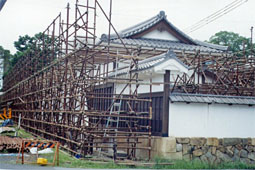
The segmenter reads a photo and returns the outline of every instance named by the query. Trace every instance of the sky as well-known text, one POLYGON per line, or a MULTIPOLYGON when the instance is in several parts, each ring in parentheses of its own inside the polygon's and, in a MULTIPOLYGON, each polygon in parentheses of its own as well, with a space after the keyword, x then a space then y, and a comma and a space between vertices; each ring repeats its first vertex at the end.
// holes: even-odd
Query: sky
MULTIPOLYGON (((161 10, 165 11, 168 20, 182 31, 204 18, 219 10, 235 0, 112 0, 113 5, 112 12, 112 22, 115 28, 119 31, 157 15, 161 10)), ((0 13, 0 45, 14 53, 15 50, 13 42, 17 40, 20 35, 28 35, 32 36, 37 33, 44 31, 47 27, 60 12, 65 13, 66 6, 69 1, 71 8, 71 13, 74 8, 75 0, 8 0, 0 13)), ((188 34, 191 37, 202 41, 207 40, 216 33, 220 31, 232 31, 238 33, 243 36, 250 37, 250 30, 251 26, 255 26, 255 0, 248 0, 248 1, 234 10, 211 23, 193 32, 188 34)), ((108 33, 108 25, 106 20, 102 13, 101 14, 98 9, 96 28, 98 37, 100 37, 102 33, 108 33)), ((99 2, 108 15, 109 12, 109 4, 110 0, 99 0, 99 2)), ((82 3, 87 1, 85 0, 79 0, 82 3)))

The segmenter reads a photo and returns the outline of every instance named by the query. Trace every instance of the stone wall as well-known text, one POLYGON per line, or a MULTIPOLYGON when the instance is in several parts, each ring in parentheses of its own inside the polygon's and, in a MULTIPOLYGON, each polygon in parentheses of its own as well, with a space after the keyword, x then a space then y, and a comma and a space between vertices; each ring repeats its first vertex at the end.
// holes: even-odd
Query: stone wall
MULTIPOLYGON (((168 159, 177 160, 200 161, 208 163, 234 162, 242 162, 248 164, 255 164, 255 138, 225 138, 221 139, 215 138, 185 138, 163 137, 153 137, 152 140, 152 158, 156 156, 163 157, 168 159)), ((138 152, 138 157, 145 157, 147 153, 142 152, 138 152)), ((146 142, 142 142, 142 145, 146 145, 146 142)))

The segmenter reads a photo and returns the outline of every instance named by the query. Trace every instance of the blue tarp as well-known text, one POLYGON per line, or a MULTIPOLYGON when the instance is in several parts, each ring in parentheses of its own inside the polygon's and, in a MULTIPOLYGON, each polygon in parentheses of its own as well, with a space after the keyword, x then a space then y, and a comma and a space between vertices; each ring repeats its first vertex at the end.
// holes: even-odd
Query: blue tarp
POLYGON ((0 127, 4 127, 8 125, 13 125, 13 123, 12 119, 6 119, 2 124, 0 127))

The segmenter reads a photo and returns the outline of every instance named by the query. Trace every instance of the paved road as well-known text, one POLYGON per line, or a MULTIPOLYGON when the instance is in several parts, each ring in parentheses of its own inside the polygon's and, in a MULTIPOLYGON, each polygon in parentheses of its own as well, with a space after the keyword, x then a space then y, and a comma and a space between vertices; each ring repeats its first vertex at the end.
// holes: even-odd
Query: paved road
MULTIPOLYGON (((23 164, 25 165, 17 164, 4 164, 0 163, 0 170, 11 170, 15 169, 20 170, 103 170, 101 169, 88 169, 72 168, 68 168, 54 167, 46 166, 48 167, 42 166, 37 166, 29 165, 23 164)), ((131 169, 120 169, 123 170, 133 170, 131 169)), ((106 170, 110 170, 112 169, 108 169, 106 170)), ((117 169, 113 169, 111 170, 115 170, 117 169)), ((134 170, 138 170, 140 169, 136 169, 134 170)), ((147 169, 143 169, 141 170, 145 170, 147 169)))
MULTIPOLYGON (((42 166, 37 166, 29 165, 23 164, 25 165, 17 164, 4 164, 0 163, 0 170, 11 170, 15 169, 20 170, 103 170, 101 169, 88 169, 72 168, 68 168, 54 167, 46 166, 48 167, 42 166)), ((123 170, 133 170, 131 169, 120 169, 123 170)), ((142 170, 147 170, 145 169, 139 169, 142 170)), ((133 169, 136 170, 140 170, 138 169, 133 169)), ((110 170, 112 169, 108 169, 106 170, 110 170)), ((115 170, 117 169, 113 169, 111 170, 115 170)), ((151 168, 150 170, 152 170, 151 168)))
MULTIPOLYGON (((67 168, 53 167, 49 167, 37 166, 29 165, 13 164, 2 164, 2 161, 0 164, 0 170, 11 170, 15 169, 20 170, 103 170, 101 169, 88 169, 72 168, 67 168)), ((120 169, 123 170, 147 170, 145 169, 120 169)), ((106 169, 109 170, 117 170, 115 169, 106 169)), ((146 169, 149 170, 153 170, 151 169, 146 169)), ((233 170, 235 169, 230 169, 233 170)), ((179 168, 178 170, 180 170, 179 168)), ((227 170, 226 168, 225 170, 227 170)), ((238 170, 240 170, 239 168, 238 170)))

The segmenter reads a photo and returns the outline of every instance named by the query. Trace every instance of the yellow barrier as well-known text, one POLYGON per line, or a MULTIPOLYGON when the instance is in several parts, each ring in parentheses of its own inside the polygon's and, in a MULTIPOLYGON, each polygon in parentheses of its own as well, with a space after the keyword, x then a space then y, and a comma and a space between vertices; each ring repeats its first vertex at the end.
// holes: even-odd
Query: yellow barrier
POLYGON ((7 111, 5 107, 2 114, 1 112, 0 115, 0 119, 4 120, 9 119, 13 118, 12 117, 12 110, 10 107, 8 110, 8 114, 7 116, 7 111))
POLYGON ((26 163, 30 164, 34 164, 36 163, 42 165, 50 165, 55 166, 56 161, 58 166, 59 166, 59 147, 60 143, 56 141, 46 140, 35 140, 23 139, 22 141, 22 145, 20 149, 19 150, 19 154, 18 154, 16 163, 19 163, 20 161, 20 153, 21 155, 21 162, 22 164, 26 163), (52 162, 48 162, 48 160, 43 158, 39 158, 37 152, 37 161, 35 162, 29 161, 30 159, 25 160, 24 154, 25 150, 32 147, 36 147, 36 148, 41 150, 47 148, 51 148, 55 150, 55 152, 51 154, 55 155, 53 156, 53 160, 52 162))

